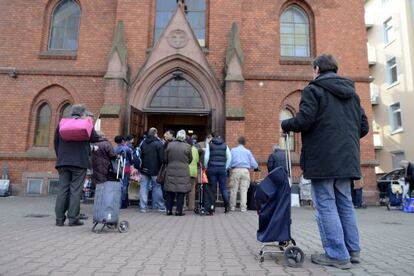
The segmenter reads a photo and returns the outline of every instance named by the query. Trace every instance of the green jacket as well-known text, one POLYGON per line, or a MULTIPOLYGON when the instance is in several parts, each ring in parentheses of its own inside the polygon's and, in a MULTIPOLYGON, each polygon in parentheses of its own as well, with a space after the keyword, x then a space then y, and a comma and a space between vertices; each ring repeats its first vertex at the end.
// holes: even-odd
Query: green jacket
POLYGON ((197 170, 199 159, 199 154, 197 148, 194 146, 193 145, 191 149, 192 151, 192 161, 189 165, 190 178, 191 177, 196 178, 198 174, 197 175, 197 170))

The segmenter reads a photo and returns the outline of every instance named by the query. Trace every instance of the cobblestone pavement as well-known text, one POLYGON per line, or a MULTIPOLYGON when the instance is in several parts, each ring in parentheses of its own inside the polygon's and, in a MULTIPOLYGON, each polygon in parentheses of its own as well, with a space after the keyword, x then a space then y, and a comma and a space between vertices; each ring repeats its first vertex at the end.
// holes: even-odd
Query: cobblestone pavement
POLYGON ((121 211, 121 219, 130 221, 129 233, 108 232, 101 234, 92 233, 92 205, 82 205, 82 210, 90 217, 84 226, 76 227, 55 227, 54 222, 54 197, 11 197, 0 199, 0 275, 203 275, 414 275, 414 214, 407 214, 397 210, 388 211, 384 208, 370 208, 357 211, 362 241, 362 263, 347 271, 315 265, 310 262, 310 254, 322 250, 312 208, 293 208, 293 217, 292 233, 298 245, 307 254, 303 268, 290 268, 284 265, 282 255, 266 256, 264 263, 259 263, 257 257, 261 245, 256 241, 257 215, 252 210, 246 213, 236 212, 225 214, 221 208, 213 217, 200 217, 189 212, 183 217, 168 217, 158 212, 139 213, 136 205, 121 211), (48 215, 45 217, 27 217, 27 215, 48 215))

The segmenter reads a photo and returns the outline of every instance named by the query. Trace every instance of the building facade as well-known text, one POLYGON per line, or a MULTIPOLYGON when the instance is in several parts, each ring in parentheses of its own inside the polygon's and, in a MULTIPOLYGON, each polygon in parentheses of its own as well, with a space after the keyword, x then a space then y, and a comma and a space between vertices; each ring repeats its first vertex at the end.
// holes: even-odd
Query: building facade
MULTIPOLYGON (((235 146, 240 134, 247 138, 247 144, 261 165, 265 164, 274 144, 280 141, 280 120, 294 115, 298 110, 301 91, 312 78, 311 60, 318 54, 331 53, 336 56, 340 65, 340 73, 354 80, 363 105, 371 121, 371 113, 363 2, 358 0, 343 1, 335 0, 263 0, 259 1, 237 0, 105 0, 99 1, 67 0, 42 0, 30 1, 16 0, 10 5, 0 1, 1 22, 0 37, 6 38, 0 45, 0 90, 3 106, 0 112, 3 119, 0 128, 0 161, 8 170, 14 190, 21 193, 52 193, 56 180, 54 165, 53 134, 59 120, 73 103, 82 103, 101 119, 101 128, 107 137, 129 133, 139 136, 150 127, 155 126, 160 131, 183 128, 203 138, 211 131, 221 131, 230 146, 235 146)), ((361 141, 361 164, 366 184, 366 197, 368 202, 376 202, 373 138, 371 133, 361 141)), ((301 145, 300 135, 294 134, 291 145, 295 182, 299 181, 300 169, 298 165, 301 145)))
POLYGON ((414 20, 413 22, 414 0, 400 0, 396 1, 384 0, 370 0, 365 2, 365 16, 367 31, 370 75, 374 78, 371 84, 371 100, 373 107, 373 133, 376 158, 380 163, 376 168, 376 173, 383 173, 400 167, 400 160, 414 160, 414 126, 410 121, 414 113, 413 105, 414 101, 414 20))

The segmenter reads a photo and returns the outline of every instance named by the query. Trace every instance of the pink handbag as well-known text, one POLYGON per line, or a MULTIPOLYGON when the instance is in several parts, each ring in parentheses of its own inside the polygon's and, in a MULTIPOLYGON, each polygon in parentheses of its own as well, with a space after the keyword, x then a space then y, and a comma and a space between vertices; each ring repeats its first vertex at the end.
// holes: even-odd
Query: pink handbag
POLYGON ((60 135, 64 141, 86 141, 90 140, 91 133, 93 128, 93 124, 91 118, 80 119, 82 118, 62 118, 59 124, 59 131, 60 135))

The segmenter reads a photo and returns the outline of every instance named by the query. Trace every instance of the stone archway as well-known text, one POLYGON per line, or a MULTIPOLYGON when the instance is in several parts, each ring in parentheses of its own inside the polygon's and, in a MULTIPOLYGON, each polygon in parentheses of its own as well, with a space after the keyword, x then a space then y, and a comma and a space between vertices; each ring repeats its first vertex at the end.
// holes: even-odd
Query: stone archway
POLYGON ((181 55, 174 55, 160 61, 149 68, 145 72, 141 72, 136 80, 132 84, 129 91, 129 112, 131 112, 131 107, 136 109, 144 113, 149 112, 155 112, 177 114, 210 114, 211 118, 211 130, 216 131, 224 132, 225 117, 224 114, 224 99, 223 94, 213 76, 192 60, 181 55), (158 89, 168 81, 176 77, 177 73, 188 82, 198 91, 203 102, 203 108, 184 108, 170 109, 154 108, 150 106, 153 98, 158 89))

